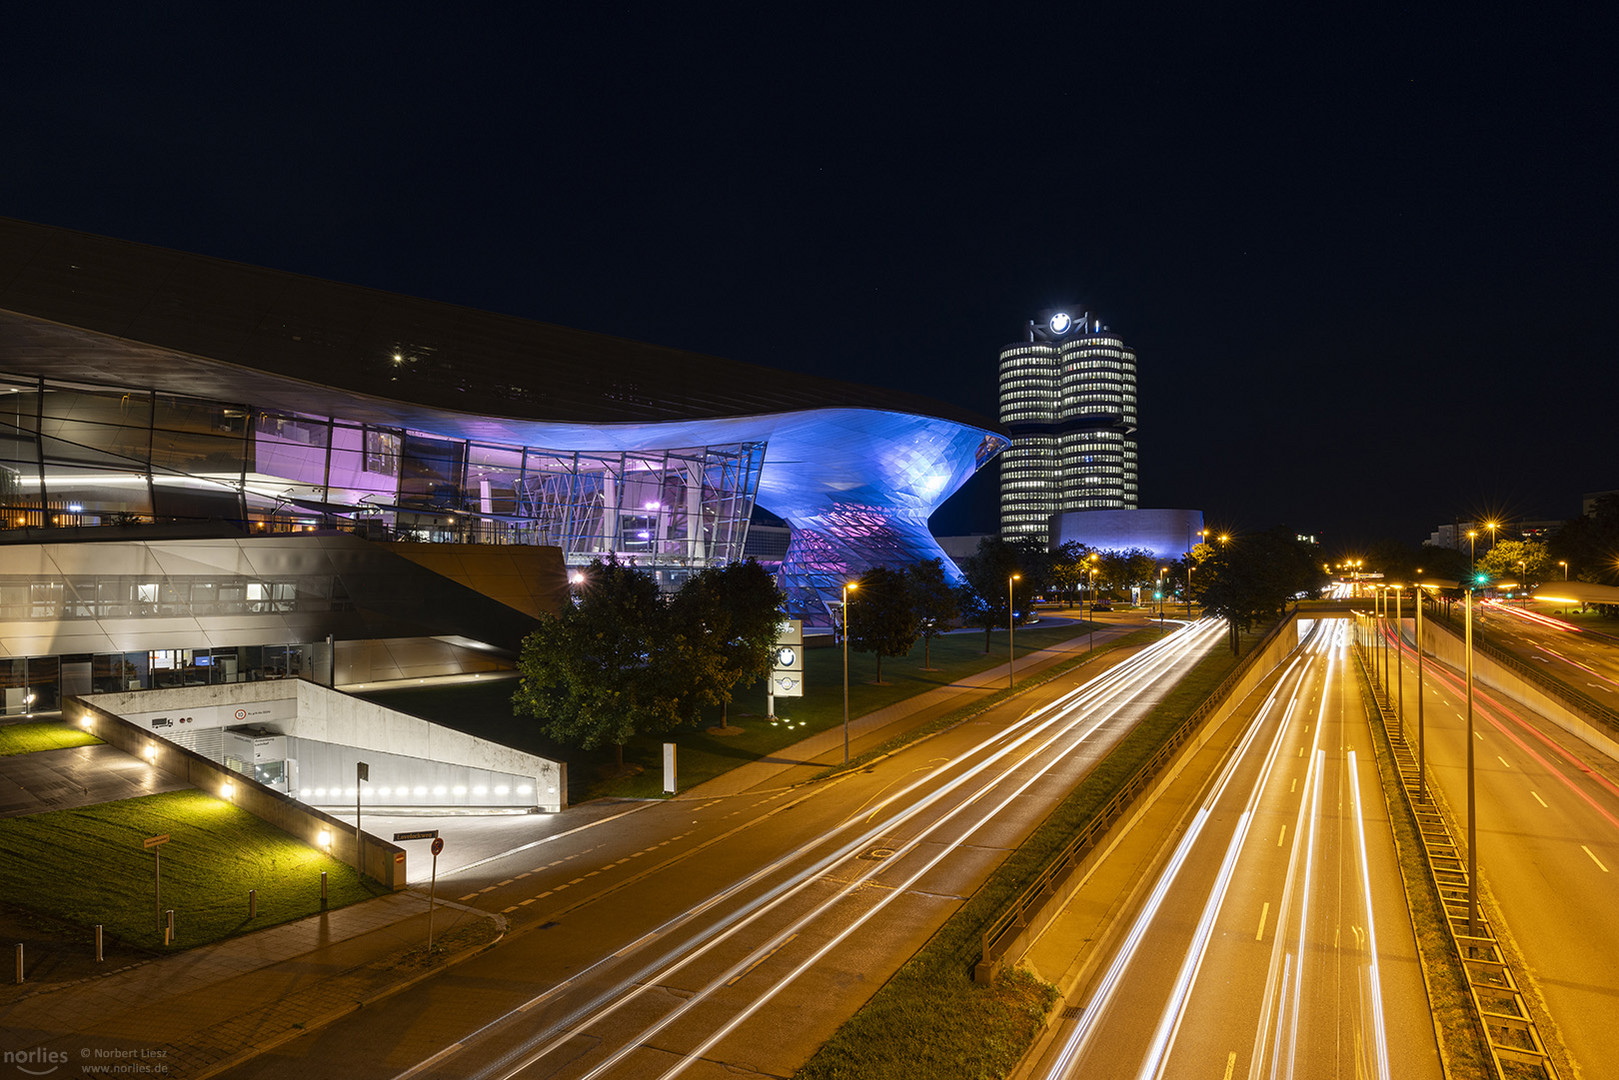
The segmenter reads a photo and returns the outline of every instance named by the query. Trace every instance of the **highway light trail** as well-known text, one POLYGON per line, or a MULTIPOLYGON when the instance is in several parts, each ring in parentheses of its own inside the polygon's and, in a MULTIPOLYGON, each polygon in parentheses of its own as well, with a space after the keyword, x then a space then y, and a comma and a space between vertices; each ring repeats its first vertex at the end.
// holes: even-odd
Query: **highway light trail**
MULTIPOLYGON (((1284 687, 1292 680, 1301 662, 1296 657, 1247 728, 1238 750, 1227 759, 1213 790, 1198 809, 1190 826, 1176 848, 1091 999, 1048 1074, 1052 1078, 1080 1075, 1074 1071, 1081 1063, 1128 970, 1188 856, 1197 843, 1211 814, 1235 776, 1238 764, 1259 736, 1264 720, 1271 712, 1284 687)), ((1285 723, 1279 724, 1267 754, 1267 771, 1280 753, 1285 723)), ((1291 715, 1291 701, 1286 714, 1291 715)))
POLYGON ((440 1053, 400 1076, 405 1077, 443 1068, 459 1076, 510 1077, 530 1068, 740 934, 765 932, 766 938, 715 976, 704 970, 701 989, 631 1036, 602 1043, 607 1054, 580 1075, 602 1076, 660 1032, 747 972, 750 982, 766 978, 805 927, 882 874, 889 874, 925 840, 940 844, 940 850, 890 888, 878 904, 854 915, 843 929, 785 976, 760 990, 745 1009, 664 1075, 676 1075, 861 925, 868 921, 1065 759, 1071 751, 1126 706, 1140 688, 1221 637, 1220 624, 1199 623, 1170 635, 1076 690, 982 740, 977 747, 942 768, 919 777, 842 822, 830 834, 798 848, 730 884, 701 903, 458 1041, 455 1053, 440 1053), (783 925, 781 906, 824 884, 823 875, 931 810, 943 811, 937 819, 924 824, 885 861, 864 863, 834 895, 783 925), (561 1016, 543 1021, 538 1031, 518 1036, 518 1045, 485 1057, 472 1068, 456 1055, 494 1035, 510 1040, 519 1029, 513 1025, 542 1002, 555 1002, 566 991, 584 996, 561 1016), (633 972, 616 974, 609 969, 627 955, 655 952, 633 972), (1006 788, 1011 768, 1026 768, 1029 774, 990 801, 997 787, 1006 788), (691 941, 674 941, 680 930, 691 930, 691 941), (700 916, 713 921, 700 927, 700 916))
MULTIPOLYGON (((1578 756, 1535 726, 1474 682, 1474 696, 1477 713, 1494 728, 1619 832, 1619 818, 1612 810, 1603 806, 1586 790, 1565 773, 1551 760, 1523 738, 1520 732, 1531 737, 1556 756, 1571 764, 1587 779, 1614 797, 1619 799, 1619 785, 1601 773, 1594 770, 1578 756), (1503 716, 1517 726, 1517 732, 1503 721, 1503 716)), ((1424 669, 1458 696, 1465 694, 1464 680, 1439 665, 1429 665, 1424 669)))
MULTIPOLYGON (((1299 1075, 1365 1075, 1387 1080, 1390 1070, 1368 860, 1355 753, 1340 758, 1341 663, 1347 637, 1342 623, 1319 626, 1280 675, 1205 796, 1045 1075, 1050 1078, 1129 1074, 1143 1080, 1195 1074, 1192 1062, 1207 1057, 1210 1038, 1228 1039, 1238 1014, 1254 1038, 1246 1071, 1251 1080, 1290 1080, 1299 1075), (1276 934, 1264 952, 1244 953, 1227 927, 1248 913, 1226 913, 1239 880, 1245 880, 1243 900, 1259 906, 1251 891, 1257 882, 1278 881, 1280 901, 1266 901, 1257 936, 1248 922, 1250 942, 1263 940, 1265 921, 1274 911, 1276 934), (1297 801, 1280 836, 1293 838, 1285 859, 1268 837, 1255 844, 1254 823, 1297 801), (1234 964, 1249 965, 1255 992, 1252 1007, 1217 1003, 1233 987, 1234 964), (1195 1039, 1181 1052, 1195 1010, 1199 1010, 1195 1039), (1348 1054, 1355 1069, 1335 1072, 1334 1060, 1348 1054), (1297 761, 1304 765, 1303 782, 1287 777, 1297 761), (1224 819, 1229 836, 1210 829, 1211 822, 1224 819), (1320 701, 1312 719, 1306 709, 1316 693, 1320 701), (1166 953, 1178 959, 1166 968, 1166 953)), ((1228 1078, 1236 1068, 1237 1054, 1221 1052, 1228 1078)))

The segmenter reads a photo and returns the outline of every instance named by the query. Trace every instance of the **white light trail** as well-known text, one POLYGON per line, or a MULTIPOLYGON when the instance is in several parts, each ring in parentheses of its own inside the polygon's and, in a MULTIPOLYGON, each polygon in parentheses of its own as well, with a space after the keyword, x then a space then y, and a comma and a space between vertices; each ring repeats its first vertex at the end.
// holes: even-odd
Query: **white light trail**
MULTIPOLYGON (((1024 748, 1035 744, 1021 760, 1030 761, 1083 726, 1080 742, 1125 706, 1127 695, 1223 632, 1211 620, 1172 634, 1014 725, 985 739, 975 752, 1001 745, 917 802, 841 843, 839 847, 729 914, 707 932, 706 940, 668 963, 659 958, 581 1006, 515 1051, 509 1052, 481 1074, 511 1076, 553 1051, 585 1028, 610 1016, 668 976, 709 951, 817 881, 833 865, 856 854, 1024 748), (628 994, 621 991, 626 983, 636 985, 628 994)), ((785 855, 639 939, 645 941, 660 938, 799 859, 811 849, 809 844, 785 855)), ((506 1020, 578 983, 613 958, 607 957, 460 1040, 463 1046, 490 1032, 506 1020)), ((945 815, 899 849, 908 852, 1004 780, 1004 768, 945 815)), ((845 831, 940 777, 928 773, 836 827, 832 834, 845 831)), ((670 1017, 625 1044, 625 1052, 701 1000, 736 972, 732 970, 682 1005, 670 1017)), ((896 861, 892 858, 861 871, 842 893, 816 908, 819 913, 896 861)), ((1019 792, 1059 764, 1062 755, 1048 755, 1019 792)), ((742 963, 780 946, 779 933, 742 963)), ((985 821, 988 814, 941 851, 940 858, 985 821)), ((400 1080, 420 1073, 427 1061, 399 1075, 400 1080)))

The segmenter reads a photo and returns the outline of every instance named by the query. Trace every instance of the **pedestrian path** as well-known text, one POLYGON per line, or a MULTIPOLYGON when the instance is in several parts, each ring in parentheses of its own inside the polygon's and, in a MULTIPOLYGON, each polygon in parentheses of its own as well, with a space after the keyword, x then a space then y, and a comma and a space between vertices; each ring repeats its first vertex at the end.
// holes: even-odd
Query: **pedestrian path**
POLYGON ((134 966, 104 976, 35 992, 28 984, 7 987, 0 1017, 11 1050, 37 1048, 66 1055, 72 1062, 115 1064, 133 1050, 144 1065, 164 1064, 169 1077, 204 1077, 408 986, 490 946, 506 929, 503 917, 441 900, 433 913, 434 952, 427 954, 428 900, 423 893, 401 892, 134 966))

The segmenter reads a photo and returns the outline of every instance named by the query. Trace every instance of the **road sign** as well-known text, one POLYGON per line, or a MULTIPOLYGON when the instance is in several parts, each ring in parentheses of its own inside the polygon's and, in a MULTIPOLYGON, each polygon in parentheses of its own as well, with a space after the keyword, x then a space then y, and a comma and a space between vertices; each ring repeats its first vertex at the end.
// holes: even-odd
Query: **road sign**
POLYGON ((444 847, 444 843, 442 838, 435 837, 431 846, 431 852, 434 857, 438 856, 442 851, 444 847))
POLYGON ((424 839, 438 839, 440 830, 434 829, 432 830, 427 830, 393 833, 393 842, 424 839))
POLYGON ((143 840, 143 848, 150 849, 157 847, 170 841, 170 834, 162 834, 156 836, 148 837, 143 840))

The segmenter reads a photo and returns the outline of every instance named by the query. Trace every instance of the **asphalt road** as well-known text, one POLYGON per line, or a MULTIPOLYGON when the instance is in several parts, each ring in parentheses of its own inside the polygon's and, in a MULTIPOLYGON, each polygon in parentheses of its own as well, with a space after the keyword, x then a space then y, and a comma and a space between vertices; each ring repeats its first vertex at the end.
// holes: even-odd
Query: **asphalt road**
POLYGON ((1177 837, 1168 838, 1164 863, 1115 948, 1091 970, 1069 1002, 1072 1013, 1030 1074, 1043 1077, 1440 1077, 1442 1072, 1364 709, 1346 651, 1346 620, 1328 619, 1242 704, 1240 741, 1177 837))
POLYGON ((701 801, 663 802, 440 879, 444 894, 506 913, 514 925, 505 943, 435 978, 232 1071, 230 1077, 531 1077, 789 1075, 910 956, 1071 788, 1199 656, 1224 640, 1220 626, 1197 626, 1148 648, 1081 686, 1062 678, 999 709, 834 780, 701 801))
MULTIPOLYGON (((1480 880, 1499 902, 1509 935, 1520 951, 1574 1062, 1584 1076, 1611 1076, 1619 1047, 1619 903, 1619 764, 1527 709, 1479 686, 1474 697, 1475 786, 1480 880)), ((1459 674, 1429 660, 1425 663, 1423 723, 1430 776, 1460 823, 1466 821, 1466 683, 1459 674)), ((1408 651, 1402 666, 1408 728, 1416 724, 1414 657, 1408 651)))
POLYGON ((1567 621, 1540 611, 1545 605, 1529 608, 1491 602, 1478 604, 1474 615, 1490 632, 1494 641, 1506 643, 1508 648, 1520 657, 1543 668, 1550 675, 1585 693, 1607 708, 1619 710, 1619 640, 1601 633, 1591 632, 1567 621))

